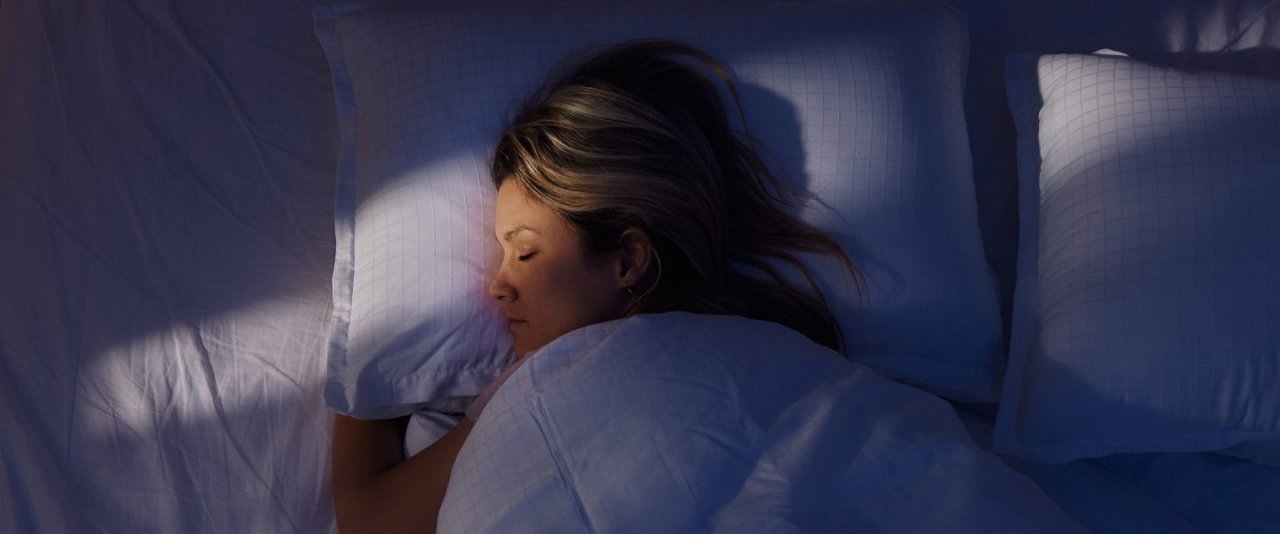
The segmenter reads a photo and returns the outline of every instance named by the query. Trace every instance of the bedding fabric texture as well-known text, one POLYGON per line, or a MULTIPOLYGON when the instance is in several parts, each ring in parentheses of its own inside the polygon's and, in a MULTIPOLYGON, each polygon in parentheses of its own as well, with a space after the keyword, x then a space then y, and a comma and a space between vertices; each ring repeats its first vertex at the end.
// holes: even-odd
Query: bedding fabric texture
MULTIPOLYGON (((1273 532, 1280 526, 1280 509, 1272 504, 1280 501, 1280 468, 1216 452, 1194 453, 1152 453, 1120 454, 1061 463, 1038 463, 1007 455, 999 455, 1007 464, 1030 478, 1069 515, 1091 532, 1104 533, 1157 532, 1161 533, 1192 532, 1273 532)), ((989 417, 960 408, 957 413, 980 448, 990 451, 994 425, 989 417)))
POLYGON ((1018 120, 1022 194, 1020 258, 1011 359, 996 431, 996 448, 1038 461, 1053 462, 1131 452, 1187 452, 1223 450, 1262 462, 1274 461, 1280 440, 1280 222, 1280 81, 1217 73, 1194 73, 1159 67, 1121 57, 1069 54, 1012 58, 1009 65, 1010 103, 1018 120))
POLYGON ((443 532, 531 531, 548 532, 701 532, 712 531, 823 532, 832 531, 921 532, 936 531, 1073 532, 1081 529, 1029 481, 975 445, 949 405, 934 396, 888 380, 779 325, 737 317, 673 313, 637 316, 578 329, 533 353, 494 396, 457 458, 438 524, 443 532))
POLYGON ((988 258, 998 278, 1002 296, 1002 311, 1008 329, 1016 276, 1018 190, 1017 186, 1016 129, 1006 100, 1005 57, 1016 53, 1089 53, 1102 48, 1118 49, 1135 58, 1178 67, 1262 75, 1280 79, 1280 2, 1273 0, 1158 0, 1128 1, 998 0, 954 0, 954 4, 969 16, 972 49, 966 91, 966 113, 974 159, 974 173, 980 225, 988 258))
POLYGON ((316 44, 308 11, 293 3, 240 0, 193 2, 138 0, 75 2, 3 0, 0 14, 0 532, 328 532, 334 524, 327 469, 332 415, 323 408, 324 352, 332 257, 332 175, 336 128, 325 58, 316 44))
POLYGON ((1229 532, 1274 532, 1280 523, 1280 511, 1273 503, 1280 501, 1280 468, 1218 453, 1145 453, 1119 455, 1054 464, 1010 461, 1012 465, 1030 478, 1065 511, 1092 532, 1157 532, 1162 533, 1229 532))
MULTIPOLYGON (((306 8, 327 0, 183 2, 152 0, 85 2, 5 0, 0 2, 0 292, 0 465, 0 532, 324 532, 334 530, 328 475, 329 420, 323 397, 333 244, 333 176, 337 129, 330 78, 306 8)), ((968 95, 979 204, 989 258, 999 266, 1016 250, 1003 235, 1016 229, 1011 131, 1002 82, 1003 58, 1009 51, 1088 51, 1106 46, 1145 57, 1280 75, 1280 4, 1272 0, 1157 0, 1138 2, 1062 2, 1058 0, 960 0, 974 36, 968 95)), ((1122 484, 1133 484, 1203 531, 1276 532, 1274 476, 1216 453, 1096 458, 1122 484)), ((1091 513, 1072 503, 1101 493, 1082 476, 1086 483, 1052 492, 1075 515, 1091 513)), ((1101 514, 1087 526, 1124 532, 1125 518, 1101 514)), ((1123 513, 1128 492, 1105 492, 1123 513)), ((430 0, 430 6, 471 4, 471 0, 430 0)), ((1133 514, 1151 509, 1137 502, 1133 514)))
POLYGON ((883 8, 806 4, 770 6, 744 5, 731 10, 700 6, 535 8, 518 7, 346 12, 340 6, 316 10, 318 32, 333 65, 343 127, 343 163, 338 180, 338 254, 335 269, 335 321, 327 399, 334 409, 359 416, 391 416, 443 397, 475 394, 509 357, 502 321, 487 298, 488 274, 497 259, 491 220, 495 193, 487 173, 487 157, 511 110, 570 52, 636 37, 674 38, 707 50, 735 71, 750 130, 789 183, 820 198, 801 213, 840 242, 863 271, 867 290, 860 297, 835 261, 811 259, 855 358, 886 375, 962 401, 995 401, 1004 355, 998 297, 979 237, 962 97, 967 38, 962 17, 946 9, 921 7, 883 8))

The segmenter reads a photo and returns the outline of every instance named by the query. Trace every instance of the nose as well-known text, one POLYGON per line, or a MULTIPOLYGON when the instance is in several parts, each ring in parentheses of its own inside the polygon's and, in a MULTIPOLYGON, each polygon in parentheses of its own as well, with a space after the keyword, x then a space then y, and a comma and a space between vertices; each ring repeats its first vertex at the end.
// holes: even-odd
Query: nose
POLYGON ((500 302, 509 302, 515 299, 516 294, 515 289, 507 280, 504 270, 500 270, 494 277, 489 286, 489 293, 492 298, 500 302))

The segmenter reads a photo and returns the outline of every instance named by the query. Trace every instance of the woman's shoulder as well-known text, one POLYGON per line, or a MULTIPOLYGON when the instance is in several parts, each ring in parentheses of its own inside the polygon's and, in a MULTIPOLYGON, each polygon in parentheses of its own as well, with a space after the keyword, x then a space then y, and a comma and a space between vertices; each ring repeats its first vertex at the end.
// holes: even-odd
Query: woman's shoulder
POLYGON ((586 360, 610 364, 615 360, 686 365, 698 362, 720 361, 738 368, 761 367, 841 369, 851 367, 846 358, 833 350, 810 340, 798 332, 777 323, 734 315, 694 313, 683 310, 659 313, 644 313, 621 319, 586 326, 558 338, 530 356, 544 362, 542 366, 579 364, 586 360))
POLYGON ((765 426, 788 405, 821 385, 852 374, 858 367, 837 353, 779 324, 731 315, 713 315, 682 312, 640 314, 624 319, 600 323, 572 331, 528 356, 525 368, 511 378, 502 393, 522 396, 515 404, 544 404, 556 418, 589 405, 593 412, 603 411, 635 417, 657 416, 694 407, 716 406, 722 417, 749 414, 748 418, 765 426))

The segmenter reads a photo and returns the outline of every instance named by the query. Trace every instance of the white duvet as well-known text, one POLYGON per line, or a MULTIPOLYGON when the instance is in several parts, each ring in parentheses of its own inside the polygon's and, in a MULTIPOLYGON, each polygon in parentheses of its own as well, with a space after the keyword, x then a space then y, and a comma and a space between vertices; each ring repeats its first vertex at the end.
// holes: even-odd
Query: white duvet
POLYGON ((496 394, 459 455, 438 525, 445 532, 516 531, 559 532, 798 531, 1071 531, 1077 528, 1035 485, 974 444, 948 404, 928 394, 888 381, 779 325, 735 317, 672 313, 642 316, 590 326, 562 337, 533 355, 496 394))

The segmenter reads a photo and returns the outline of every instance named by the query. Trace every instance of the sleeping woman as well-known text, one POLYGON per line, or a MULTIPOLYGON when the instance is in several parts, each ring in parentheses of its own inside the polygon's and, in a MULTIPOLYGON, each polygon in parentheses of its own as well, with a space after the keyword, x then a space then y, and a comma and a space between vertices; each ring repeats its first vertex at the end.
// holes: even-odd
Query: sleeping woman
MULTIPOLYGON (((874 478, 901 443, 871 441, 869 429, 920 427, 864 413, 867 402, 926 407, 926 419, 946 428, 960 445, 944 444, 960 466, 942 463, 949 478, 971 472, 985 484, 1023 494, 1039 493, 972 446, 944 403, 888 382, 843 359, 840 329, 798 252, 833 256, 856 282, 855 265, 835 241, 788 212, 803 199, 784 188, 758 155, 748 137, 732 128, 727 109, 742 111, 726 69, 704 52, 676 42, 645 40, 608 47, 543 85, 499 138, 491 164, 496 191, 495 234, 504 254, 488 292, 510 323, 518 360, 476 400, 458 425, 425 450, 405 460, 401 446, 403 421, 362 421, 338 415, 334 429, 333 488, 339 525, 343 532, 433 531, 439 525, 498 530, 705 530, 714 528, 822 526, 789 513, 757 515, 797 496, 763 481, 791 478, 782 485, 815 492, 814 472, 763 462, 780 454, 807 456, 825 465, 821 483, 851 492, 874 478), (605 397, 552 409, 573 392, 555 392, 564 383, 595 381, 605 397), (796 428, 844 428, 826 441, 796 440, 796 428), (809 280, 806 288, 789 284, 780 264, 809 280), (610 443, 623 433, 646 444, 610 443), (837 450, 877 462, 829 456, 837 450), (838 424, 817 419, 838 413, 846 414, 838 424), (733 108, 727 108, 718 87, 725 87, 733 108)), ((967 497, 951 505, 983 527, 998 519, 967 497)), ((939 512, 930 489, 901 498, 939 512)), ((904 482, 933 484, 936 466, 926 465, 904 482)), ((1014 494, 1006 498, 1038 513, 1040 506, 1014 494)), ((826 521, 845 517, 827 510, 807 518, 826 521)), ((845 495, 850 500, 878 501, 886 495, 845 495)), ((876 526, 874 515, 862 514, 863 526, 876 526)))

